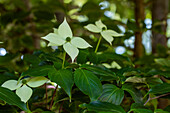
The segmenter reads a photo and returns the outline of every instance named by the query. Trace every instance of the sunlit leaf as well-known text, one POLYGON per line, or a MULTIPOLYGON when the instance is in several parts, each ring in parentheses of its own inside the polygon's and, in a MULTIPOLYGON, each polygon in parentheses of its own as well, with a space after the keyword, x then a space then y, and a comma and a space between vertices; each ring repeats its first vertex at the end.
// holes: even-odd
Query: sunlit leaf
POLYGON ((96 26, 101 29, 105 28, 106 29, 107 29, 106 25, 103 24, 101 20, 99 20, 95 22, 96 26))
POLYGON ((92 47, 92 46, 88 44, 85 40, 79 37, 73 37, 72 41, 71 39, 71 44, 72 44, 78 48, 83 49, 90 47, 92 47))
POLYGON ((26 103, 31 97, 33 92, 32 89, 25 85, 22 86, 22 87, 16 90, 16 94, 22 99, 20 100, 26 103))
POLYGON ((58 34, 64 38, 65 39, 68 37, 72 38, 73 36, 72 31, 68 23, 67 22, 65 17, 63 23, 59 26, 58 30, 58 34))
POLYGON ((110 30, 105 31, 110 35, 115 37, 119 37, 124 35, 116 32, 117 31, 110 30))
POLYGON ((35 77, 30 79, 27 83, 28 86, 33 87, 38 87, 42 85, 48 81, 48 79, 44 77, 40 76, 41 77, 35 77))
POLYGON ((54 33, 50 33, 46 36, 41 38, 47 40, 51 43, 53 43, 48 45, 48 46, 52 46, 50 45, 56 46, 60 46, 64 44, 65 42, 65 40, 61 38, 62 37, 54 33))
POLYGON ((160 65, 170 67, 170 60, 162 58, 158 58, 160 59, 155 59, 155 62, 160 65))
POLYGON ((79 51, 75 46, 68 42, 69 43, 64 44, 63 47, 67 54, 71 57, 73 63, 75 59, 78 55, 79 51))
POLYGON ((11 90, 15 90, 20 87, 21 87, 22 83, 21 82, 17 83, 19 82, 15 80, 10 80, 6 81, 5 83, 3 83, 1 87, 3 87, 7 88, 11 90))
POLYGON ((108 42, 109 42, 110 45, 112 45, 112 42, 114 39, 111 34, 110 34, 106 31, 102 31, 104 32, 101 32, 102 37, 108 42))
POLYGON ((89 25, 85 26, 86 29, 92 32, 99 33, 103 30, 101 29, 96 26, 92 24, 87 24, 89 25))

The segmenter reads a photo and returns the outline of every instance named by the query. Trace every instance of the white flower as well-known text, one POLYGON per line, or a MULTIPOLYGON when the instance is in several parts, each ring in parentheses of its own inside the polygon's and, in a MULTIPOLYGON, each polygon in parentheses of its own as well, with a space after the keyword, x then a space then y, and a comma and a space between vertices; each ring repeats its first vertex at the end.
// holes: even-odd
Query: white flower
POLYGON ((93 47, 92 46, 88 44, 85 40, 79 37, 73 37, 73 35, 71 29, 66 20, 66 17, 63 22, 59 27, 58 29, 54 29, 54 33, 49 33, 47 36, 43 37, 42 38, 49 41, 48 47, 49 46, 59 46, 63 45, 63 47, 67 54, 71 57, 73 63, 74 59, 78 56, 79 50, 76 48, 84 49, 89 47, 93 47))
POLYGON ((2 88, 3 87, 7 88, 13 91, 14 90, 16 90, 16 94, 20 97, 21 101, 25 102, 25 103, 29 100, 32 95, 32 91, 33 92, 31 88, 29 88, 31 87, 33 88, 38 87, 42 85, 48 81, 48 79, 44 77, 33 77, 35 78, 30 78, 26 79, 28 78, 22 80, 22 83, 20 80, 19 84, 17 80, 9 80, 2 84, 2 88), (31 86, 29 87, 27 86, 31 86))
POLYGON ((103 24, 101 20, 97 21, 96 20, 95 25, 93 24, 89 24, 86 26, 84 27, 87 29, 92 32, 96 33, 100 33, 105 40, 110 43, 111 46, 112 44, 112 42, 114 38, 113 39, 113 35, 115 37, 123 36, 123 34, 120 34, 112 30, 107 30, 107 29, 106 25, 103 24))

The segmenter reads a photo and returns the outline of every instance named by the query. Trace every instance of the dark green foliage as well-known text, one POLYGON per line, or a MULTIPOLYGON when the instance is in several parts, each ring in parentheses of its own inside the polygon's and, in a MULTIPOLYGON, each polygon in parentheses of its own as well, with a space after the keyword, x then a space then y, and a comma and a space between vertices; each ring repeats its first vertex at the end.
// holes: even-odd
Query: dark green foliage
POLYGON ((26 104, 22 102, 21 101, 19 97, 14 93, 8 89, 1 87, 0 88, 0 100, 2 100, 8 103, 8 104, 17 106, 21 109, 25 111, 30 111, 26 108, 26 104))
MULTIPOLYGON (((168 106, 164 109, 158 109, 159 100, 162 98, 169 99, 170 86, 169 82, 170 74, 170 64, 169 49, 159 45, 157 47, 156 54, 146 55, 138 59, 133 56, 134 53, 131 47, 127 46, 125 47, 125 42, 133 36, 140 31, 144 32, 148 30, 143 20, 139 23, 142 29, 138 29, 135 20, 134 10, 135 6, 132 0, 111 0, 103 1, 110 4, 106 6, 102 4, 103 0, 71 0, 67 4, 68 0, 0 0, 0 43, 0 48, 5 48, 8 53, 4 56, 0 56, 0 86, 7 80, 17 80, 23 78, 43 76, 49 79, 47 83, 39 87, 33 88, 33 94, 28 102, 28 106, 26 106, 14 92, 4 88, 0 87, 0 113, 11 113, 20 112, 23 110, 29 113, 29 108, 34 113, 52 113, 56 112, 65 113, 144 113, 169 113, 170 106, 168 106), (53 28, 58 28, 65 16, 75 37, 81 37, 94 47, 86 49, 79 49, 79 53, 73 64, 68 54, 66 56, 64 64, 63 62, 63 47, 61 46, 56 47, 55 49, 47 46, 47 42, 40 38, 47 35, 48 33, 53 32, 53 28), (83 27, 89 24, 94 24, 97 20, 101 20, 106 25, 108 30, 115 30, 116 32, 124 34, 124 36, 114 37, 113 45, 109 45, 105 39, 102 39, 97 52, 94 52, 99 38, 100 38, 100 33, 92 33, 83 27), (116 49, 118 46, 122 46, 127 50, 121 55, 116 53, 116 49), (113 63, 117 63, 118 67, 113 63), (124 31, 120 28, 123 27, 124 31)), ((150 5, 145 6, 146 17, 151 16, 150 5)), ((149 30, 156 30, 158 33, 161 29, 160 25, 158 25, 149 30)), ((145 0, 146 4, 150 4, 150 0, 145 0)))

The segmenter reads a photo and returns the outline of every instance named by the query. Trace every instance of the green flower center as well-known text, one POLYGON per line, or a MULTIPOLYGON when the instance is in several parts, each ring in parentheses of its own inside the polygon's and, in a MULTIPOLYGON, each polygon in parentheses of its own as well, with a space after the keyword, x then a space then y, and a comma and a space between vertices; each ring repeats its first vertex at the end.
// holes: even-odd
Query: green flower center
POLYGON ((28 82, 26 80, 22 80, 22 84, 26 84, 28 82))
POLYGON ((70 42, 71 40, 70 36, 69 38, 68 36, 66 39, 67 42, 70 42))
POLYGON ((106 27, 104 27, 103 26, 102 31, 106 30, 106 27))

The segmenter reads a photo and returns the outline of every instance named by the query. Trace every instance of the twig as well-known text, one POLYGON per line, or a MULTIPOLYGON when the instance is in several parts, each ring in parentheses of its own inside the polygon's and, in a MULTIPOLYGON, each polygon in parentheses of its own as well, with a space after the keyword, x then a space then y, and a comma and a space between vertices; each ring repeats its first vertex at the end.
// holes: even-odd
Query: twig
POLYGON ((46 108, 48 105, 48 99, 47 88, 47 84, 45 83, 46 96, 46 108))
POLYGON ((169 95, 170 93, 166 93, 168 94, 164 94, 151 98, 150 99, 150 95, 149 93, 149 98, 148 99, 145 103, 144 106, 151 100, 160 98, 161 97, 169 95))
POLYGON ((52 99, 49 107, 49 109, 50 111, 52 107, 55 94, 58 87, 58 85, 57 85, 53 93, 52 99))
POLYGON ((64 101, 63 101, 59 109, 59 113, 61 112, 63 104, 64 104, 64 101))
POLYGON ((164 94, 156 97, 151 98, 151 100, 160 98, 161 97, 169 95, 170 93, 166 93, 168 94, 164 94))
POLYGON ((149 102, 151 98, 150 99, 150 95, 149 93, 149 98, 148 99, 145 103, 144 106, 149 102))

